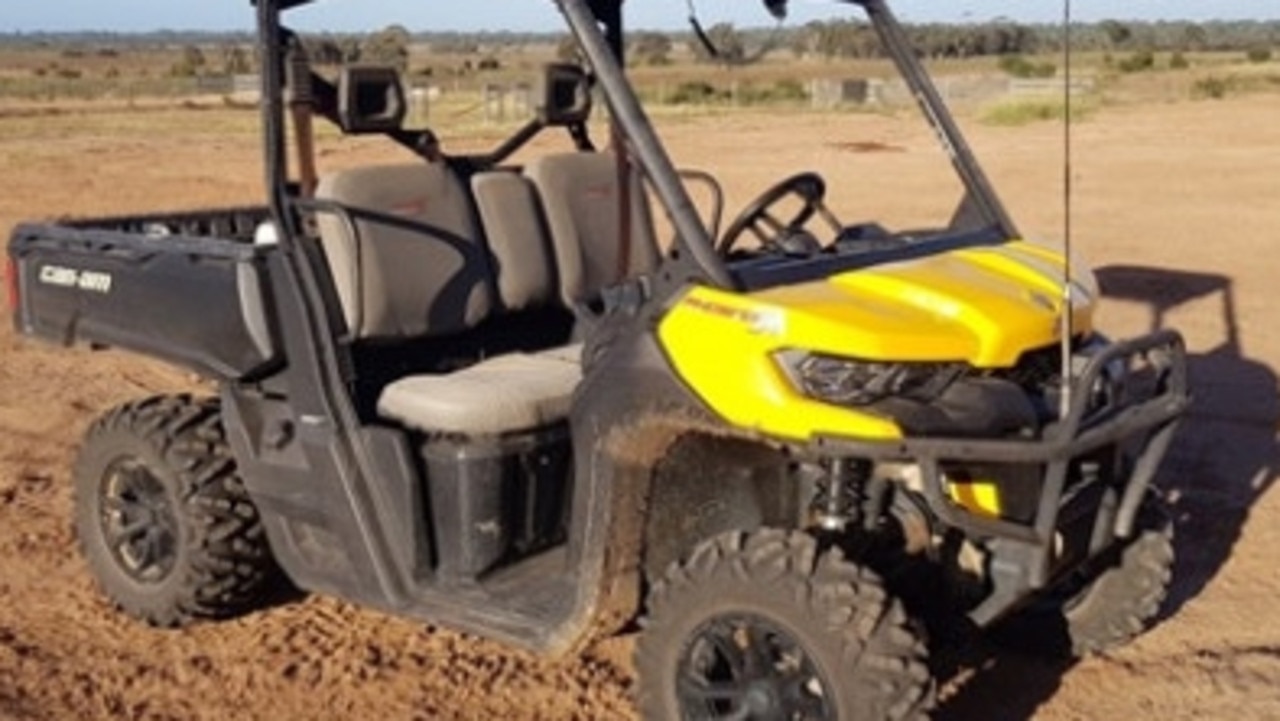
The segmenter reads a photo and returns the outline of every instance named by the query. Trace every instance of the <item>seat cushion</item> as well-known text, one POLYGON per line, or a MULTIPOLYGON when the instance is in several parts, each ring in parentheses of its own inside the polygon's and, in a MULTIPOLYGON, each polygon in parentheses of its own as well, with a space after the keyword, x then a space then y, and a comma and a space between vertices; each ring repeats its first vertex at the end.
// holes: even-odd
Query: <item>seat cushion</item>
POLYGON ((621 248, 621 194, 617 157, 609 153, 571 153, 538 157, 526 167, 525 174, 535 185, 543 206, 553 245, 562 301, 568 307, 624 280, 654 271, 661 259, 644 182, 639 171, 633 169, 630 179, 631 240, 626 277, 619 277, 621 248))
POLYGON ((391 384, 383 391, 378 404, 379 413, 384 417, 424 432, 473 436, 496 435, 541 427, 566 419, 570 411, 573 393, 581 379, 581 346, 577 345, 531 354, 518 353, 500 356, 449 374, 411 376, 391 384))
POLYGON ((445 164, 420 163, 368 166, 341 171, 323 178, 316 192, 316 199, 330 203, 350 214, 350 222, 336 212, 320 212, 317 217, 318 230, 349 331, 357 338, 392 338, 447 334, 476 326, 489 315, 494 305, 491 270, 469 203, 467 189, 445 164))
POLYGON ((506 311, 515 311, 549 305, 560 299, 551 245, 539 207, 535 188, 531 182, 520 174, 508 171, 476 173, 471 182, 476 205, 494 262, 500 299, 506 311))

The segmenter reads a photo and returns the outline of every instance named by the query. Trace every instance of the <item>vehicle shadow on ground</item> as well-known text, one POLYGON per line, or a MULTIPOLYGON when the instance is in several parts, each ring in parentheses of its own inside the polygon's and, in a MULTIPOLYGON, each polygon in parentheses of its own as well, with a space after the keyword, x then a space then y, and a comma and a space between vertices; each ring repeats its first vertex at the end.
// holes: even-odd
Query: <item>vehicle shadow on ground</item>
MULTIPOLYGON (((1148 331, 1164 329, 1175 310, 1192 303, 1221 303, 1222 340, 1215 346, 1189 354, 1189 373, 1194 401, 1156 481, 1169 500, 1175 513, 1177 562, 1171 589, 1158 621, 1167 620, 1202 592, 1228 562, 1254 503, 1273 487, 1280 475, 1280 401, 1275 370, 1244 355, 1231 278, 1213 274, 1130 266, 1108 266, 1097 271, 1104 298, 1146 307, 1149 316, 1148 331)), ((960 633, 937 650, 934 665, 943 690, 935 721, 1014 721, 1031 718, 1039 706, 1051 698, 1073 664, 1006 650, 974 633, 960 633)))
POLYGON ((1276 371, 1261 361, 1245 356, 1232 279, 1216 274, 1130 266, 1110 266, 1097 271, 1105 298, 1142 304, 1149 308, 1151 331, 1168 327, 1171 313, 1192 303, 1211 303, 1221 305, 1221 337, 1213 347, 1188 354, 1193 403, 1156 481, 1167 494, 1175 510, 1178 560, 1171 592, 1161 618, 1169 618, 1204 590, 1230 558, 1254 503, 1272 488, 1280 475, 1280 401, 1276 371))

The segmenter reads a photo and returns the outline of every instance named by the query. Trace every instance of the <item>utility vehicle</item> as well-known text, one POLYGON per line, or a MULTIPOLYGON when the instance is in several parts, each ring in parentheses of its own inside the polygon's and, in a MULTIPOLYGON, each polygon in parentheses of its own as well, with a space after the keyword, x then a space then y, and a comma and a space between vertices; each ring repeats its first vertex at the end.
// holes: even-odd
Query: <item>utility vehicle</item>
POLYGON ((101 587, 122 611, 162 627, 247 609, 278 568, 298 587, 553 654, 638 623, 639 708, 647 719, 900 719, 925 717, 933 703, 923 615, 939 600, 980 629, 1019 622, 1081 654, 1124 642, 1154 617, 1170 577, 1171 529, 1150 484, 1188 399, 1183 344, 1174 332, 1110 343, 1092 327, 1097 289, 1084 268, 1068 279, 1063 256, 1023 241, 884 0, 845 0, 866 14, 941 142, 966 192, 951 221, 929 231, 841 221, 827 205, 824 178, 807 171, 770 187, 721 233, 691 199, 690 184, 718 186, 712 177, 677 172, 625 75, 622 0, 556 0, 585 62, 547 68, 536 119, 491 154, 450 155, 429 131, 404 129, 405 96, 394 70, 371 66, 316 69, 281 17, 308 0, 258 0, 267 205, 253 208, 19 226, 10 239, 10 281, 20 332, 58 342, 113 346, 169 360, 217 381, 217 398, 156 397, 111 410, 88 430, 74 470, 78 540, 101 587), (379 134, 413 152, 414 162, 316 174, 312 118, 331 120, 347 135, 379 134), (567 131, 574 150, 512 164, 513 154, 545 131, 567 131), (598 150, 590 119, 597 94, 608 104, 610 143, 598 150), (666 214, 675 240, 658 242, 652 205, 666 214))

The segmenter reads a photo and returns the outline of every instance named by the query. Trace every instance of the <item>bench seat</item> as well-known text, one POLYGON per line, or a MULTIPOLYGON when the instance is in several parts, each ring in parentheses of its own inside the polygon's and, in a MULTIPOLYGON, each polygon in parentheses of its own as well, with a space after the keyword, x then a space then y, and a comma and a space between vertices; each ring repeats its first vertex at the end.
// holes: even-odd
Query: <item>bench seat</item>
POLYGON ((543 427, 568 419, 574 391, 582 377, 580 344, 534 353, 516 353, 499 356, 448 374, 410 376, 388 385, 379 397, 378 410, 381 416, 427 433, 478 436, 500 435, 543 427))

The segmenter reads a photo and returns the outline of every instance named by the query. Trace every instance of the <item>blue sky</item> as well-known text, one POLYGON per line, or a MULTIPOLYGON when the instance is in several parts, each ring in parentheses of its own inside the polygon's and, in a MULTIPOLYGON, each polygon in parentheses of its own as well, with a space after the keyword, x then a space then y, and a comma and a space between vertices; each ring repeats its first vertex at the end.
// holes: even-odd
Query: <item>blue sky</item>
MULTIPOLYGON (((5 0, 0 15, 0 32, 93 30, 140 31, 163 29, 249 29, 253 23, 249 0, 5 0)), ((482 29, 553 30, 561 27, 551 0, 380 0, 323 0, 297 13, 296 26, 311 30, 370 30, 398 22, 414 30, 469 30, 482 29)), ((1280 0, 1127 0, 1074 0, 1076 14, 1081 20, 1120 19, 1280 19, 1280 0)), ((1062 16, 1061 0, 897 0, 891 4, 902 18, 913 21, 983 20, 1002 16, 1025 22, 1051 22, 1062 16)), ((685 0, 629 0, 628 9, 633 27, 682 27, 687 14, 685 0)), ((765 17, 757 0, 696 0, 706 24, 727 20, 743 25, 764 25, 765 17)), ((792 22, 798 23, 852 12, 828 0, 792 0, 792 22)))

